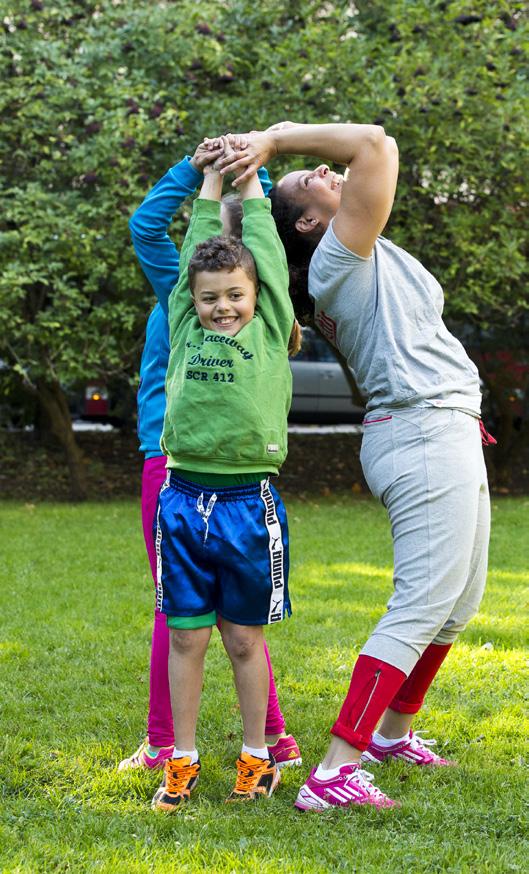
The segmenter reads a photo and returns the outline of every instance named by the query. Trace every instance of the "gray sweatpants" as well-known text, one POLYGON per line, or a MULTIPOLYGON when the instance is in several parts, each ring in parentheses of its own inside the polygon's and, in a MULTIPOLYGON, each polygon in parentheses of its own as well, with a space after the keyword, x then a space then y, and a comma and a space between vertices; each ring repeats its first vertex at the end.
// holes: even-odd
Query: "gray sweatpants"
POLYGON ((486 581, 490 518, 490 501, 478 419, 457 410, 417 407, 399 411, 373 412, 366 417, 360 458, 365 477, 374 496, 381 500, 389 514, 394 546, 394 592, 388 603, 388 609, 363 648, 362 653, 383 660, 409 674, 429 643, 451 644, 478 610, 486 581))

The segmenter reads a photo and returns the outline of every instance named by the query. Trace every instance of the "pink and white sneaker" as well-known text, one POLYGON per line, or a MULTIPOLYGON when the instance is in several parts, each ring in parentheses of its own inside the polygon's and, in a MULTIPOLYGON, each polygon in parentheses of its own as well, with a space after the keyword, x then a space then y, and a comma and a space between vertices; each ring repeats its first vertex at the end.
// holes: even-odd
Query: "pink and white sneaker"
POLYGON ((279 739, 276 744, 272 746, 268 746, 268 750, 273 756, 277 767, 281 769, 289 767, 302 765, 302 759, 298 744, 292 735, 287 736, 279 739))
POLYGON ((393 801, 380 790, 372 784, 373 775, 363 770, 356 764, 347 764, 340 767, 338 775, 326 780, 319 779, 315 775, 317 768, 313 769, 305 784, 300 789, 295 803, 296 807, 303 811, 311 810, 322 811, 335 806, 350 807, 354 805, 372 805, 379 809, 397 806, 397 802, 393 801))
POLYGON ((164 768, 166 760, 172 758, 173 746, 165 747, 160 748, 156 756, 152 756, 148 754, 149 743, 146 737, 136 751, 129 757, 121 761, 118 767, 118 771, 136 769, 140 769, 156 770, 164 768))
POLYGON ((437 742, 432 739, 424 739, 410 730, 409 737, 390 746, 380 746, 373 738, 361 758, 362 762, 380 763, 389 758, 401 759, 420 766, 452 766, 456 764, 436 754, 429 748, 437 742))

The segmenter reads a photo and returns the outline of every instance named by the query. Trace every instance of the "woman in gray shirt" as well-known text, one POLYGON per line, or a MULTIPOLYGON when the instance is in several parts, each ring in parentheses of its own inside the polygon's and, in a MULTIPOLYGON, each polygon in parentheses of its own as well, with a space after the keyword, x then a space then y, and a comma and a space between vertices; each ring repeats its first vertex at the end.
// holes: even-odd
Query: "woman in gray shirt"
POLYGON ((377 763, 394 756, 421 766, 445 766, 452 764, 434 753, 410 727, 429 687, 453 643, 479 607, 486 579, 490 516, 488 487, 481 443, 480 392, 477 369, 442 321, 443 293, 438 281, 412 256, 380 235, 393 206, 398 172, 397 143, 376 125, 293 125, 287 122, 248 136, 248 146, 229 164, 241 180, 278 154, 313 155, 348 167, 343 176, 323 165, 286 174, 272 192, 273 211, 286 251, 291 273, 291 291, 298 317, 311 312, 321 331, 345 357, 367 402, 360 462, 371 491, 385 505, 390 519, 394 546, 394 590, 385 613, 366 642, 355 665, 346 699, 331 733, 333 737, 325 757, 300 790, 295 805, 304 810, 369 803, 382 808, 395 803, 372 784, 372 776, 360 768, 363 762, 377 763))

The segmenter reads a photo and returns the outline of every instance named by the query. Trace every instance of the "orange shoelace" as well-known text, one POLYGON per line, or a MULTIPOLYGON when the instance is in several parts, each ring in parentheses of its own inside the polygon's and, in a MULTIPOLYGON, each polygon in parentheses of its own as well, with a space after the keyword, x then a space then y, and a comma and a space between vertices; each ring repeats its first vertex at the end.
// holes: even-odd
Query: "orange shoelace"
POLYGON ((199 774, 200 767, 198 762, 193 764, 173 767, 170 765, 166 771, 166 785, 165 790, 169 795, 176 796, 183 795, 188 797, 190 793, 189 782, 199 774))
POLYGON ((237 761, 237 777, 234 792, 239 792, 244 793, 257 790, 260 791, 256 786, 261 775, 261 773, 265 773, 268 767, 269 763, 265 760, 262 765, 256 764, 253 768, 240 760, 237 761))

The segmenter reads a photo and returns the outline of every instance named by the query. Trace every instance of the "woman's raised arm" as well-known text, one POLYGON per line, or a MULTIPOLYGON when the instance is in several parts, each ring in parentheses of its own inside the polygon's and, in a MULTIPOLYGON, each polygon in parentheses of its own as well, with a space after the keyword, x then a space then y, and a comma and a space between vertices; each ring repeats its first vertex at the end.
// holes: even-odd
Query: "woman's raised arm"
POLYGON ((376 238, 386 223, 392 208, 398 173, 398 151, 394 139, 385 135, 383 127, 367 124, 334 124, 277 126, 262 132, 253 132, 246 135, 247 147, 235 152, 235 157, 220 159, 221 173, 232 172, 239 174, 233 184, 240 185, 263 164, 279 154, 294 154, 318 157, 327 161, 348 165, 334 226, 335 232, 342 243, 357 254, 366 257, 370 254, 376 238))

